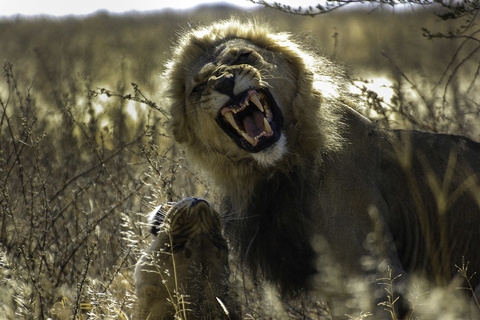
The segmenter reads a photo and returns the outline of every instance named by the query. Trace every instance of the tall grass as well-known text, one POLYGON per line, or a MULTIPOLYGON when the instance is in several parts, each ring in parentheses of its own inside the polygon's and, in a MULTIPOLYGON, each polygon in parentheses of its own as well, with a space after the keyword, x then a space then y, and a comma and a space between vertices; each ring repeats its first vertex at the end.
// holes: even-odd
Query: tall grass
MULTIPOLYGON (((124 319, 132 317, 134 304, 133 270, 140 253, 149 241, 145 215, 156 204, 192 196, 205 197, 216 204, 217 199, 206 181, 175 146, 166 132, 161 73, 177 29, 188 24, 204 23, 236 13, 242 16, 251 14, 228 9, 219 10, 201 9, 193 16, 170 13, 140 16, 112 16, 102 13, 83 19, 13 19, 0 22, 0 59, 4 62, 0 98, 0 318, 13 319, 124 319)), ((355 67, 357 76, 382 75, 393 80, 394 101, 383 101, 367 90, 362 91, 366 107, 374 111, 385 125, 425 129, 438 132, 460 133, 479 140, 478 123, 478 80, 470 61, 451 74, 450 61, 462 62, 462 54, 455 55, 455 43, 437 39, 429 42, 421 37, 420 27, 436 25, 429 12, 399 16, 359 13, 342 13, 312 19, 264 10, 257 12, 282 30, 291 30, 315 49, 355 67), (447 66, 439 74, 438 65, 447 66)), ((306 299, 284 305, 270 287, 260 290, 236 268, 235 274, 239 278, 246 318, 259 319, 275 314, 289 318, 319 319, 327 317, 325 305, 306 299)))
POLYGON ((111 109, 108 119, 112 131, 100 127, 101 117, 93 109, 97 98, 89 89, 75 98, 85 100, 85 105, 71 106, 67 95, 57 91, 52 93, 51 106, 37 106, 33 83, 23 88, 19 83, 12 65, 7 63, 4 67, 4 79, 7 89, 6 95, 1 97, 0 143, 1 179, 0 187, 1 221, 0 235, 2 303, 0 313, 7 318, 70 318, 115 317, 124 318, 131 313, 133 301, 132 271, 145 235, 143 230, 144 216, 138 213, 148 212, 152 201, 170 200, 179 197, 172 184, 182 162, 175 155, 175 148, 165 146, 160 140, 164 135, 161 115, 147 114, 133 126, 128 114, 122 111, 126 100, 111 101, 117 111, 111 109))

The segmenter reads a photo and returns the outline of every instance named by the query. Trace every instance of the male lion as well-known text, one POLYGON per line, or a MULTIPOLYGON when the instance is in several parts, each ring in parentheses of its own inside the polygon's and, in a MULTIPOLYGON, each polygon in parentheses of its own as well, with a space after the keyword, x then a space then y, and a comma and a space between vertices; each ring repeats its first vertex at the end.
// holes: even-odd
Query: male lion
POLYGON ((139 302, 138 307, 138 319, 241 319, 239 306, 231 290, 229 281, 228 251, 226 242, 221 233, 221 219, 217 212, 203 199, 186 198, 179 202, 167 204, 154 211, 150 219, 152 233, 155 237, 151 245, 138 262, 135 271, 135 285, 139 302))
MULTIPOLYGON (((262 275, 277 285, 287 297, 303 290, 319 292, 334 300, 350 290, 346 280, 369 279, 373 289, 371 303, 383 299, 377 295, 385 291, 376 284, 388 265, 392 271, 392 279, 398 275, 417 274, 428 277, 435 283, 443 284, 457 273, 456 267, 468 262, 468 269, 480 272, 480 190, 477 179, 480 168, 480 144, 459 136, 382 128, 345 104, 345 76, 326 59, 309 54, 285 34, 272 32, 269 28, 257 23, 229 20, 186 33, 178 42, 167 75, 169 82, 171 120, 169 126, 175 140, 182 144, 191 160, 205 169, 224 194, 225 230, 241 260, 248 265, 254 275, 262 275)), ((387 315, 380 306, 373 311, 380 318, 387 315)), ((477 274, 470 281, 476 287, 480 278, 477 274)))

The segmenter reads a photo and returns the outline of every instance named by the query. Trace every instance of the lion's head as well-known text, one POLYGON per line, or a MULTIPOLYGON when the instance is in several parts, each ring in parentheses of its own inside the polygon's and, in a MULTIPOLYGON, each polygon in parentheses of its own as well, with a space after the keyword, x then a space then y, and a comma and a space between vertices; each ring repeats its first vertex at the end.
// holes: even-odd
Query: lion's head
MULTIPOLYGON (((328 70, 327 62, 300 50, 287 34, 272 32, 269 28, 253 22, 241 23, 234 19, 189 32, 180 39, 167 73, 172 101, 170 129, 177 141, 185 145, 196 161, 215 166, 227 158, 231 161, 255 161, 261 167, 277 165, 287 159, 292 160, 291 152, 309 152, 308 146, 319 141, 327 148, 338 143, 334 138, 335 134, 322 135, 317 128, 323 123, 318 117, 320 95, 339 94, 342 89, 342 81, 334 81, 339 70, 328 70), (314 89, 314 85, 323 89, 322 94, 314 89), (321 73, 317 68, 326 66, 321 73)), ((328 110, 323 116, 329 117, 328 110)))
POLYGON ((217 299, 221 301, 230 313, 230 318, 237 316, 238 310, 234 297, 230 292, 229 278, 228 251, 226 241, 222 235, 222 226, 219 214, 204 199, 186 198, 177 203, 170 203, 159 207, 152 214, 150 219, 151 231, 154 237, 151 245, 138 262, 135 273, 135 284, 139 301, 139 318, 144 319, 149 316, 153 319, 165 317, 172 317, 176 314, 188 313, 188 319, 195 319, 228 318, 217 299))

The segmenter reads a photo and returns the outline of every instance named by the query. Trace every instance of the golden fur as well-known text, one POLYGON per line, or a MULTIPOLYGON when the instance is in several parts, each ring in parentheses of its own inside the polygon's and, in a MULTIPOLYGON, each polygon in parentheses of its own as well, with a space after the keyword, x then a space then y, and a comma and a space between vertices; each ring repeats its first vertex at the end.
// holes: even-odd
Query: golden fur
MULTIPOLYGON (((474 243, 480 229, 480 190, 476 178, 480 170, 480 145, 464 137, 408 131, 384 129, 344 104, 346 88, 343 73, 330 62, 303 49, 286 34, 276 33, 263 24, 250 21, 229 20, 187 32, 176 45, 167 75, 169 81, 171 120, 169 126, 175 140, 183 146, 191 160, 207 171, 224 195, 223 210, 227 233, 241 260, 249 266, 254 275, 260 275, 277 284, 286 295, 293 295, 300 290, 313 290, 335 300, 335 288, 330 290, 324 280, 340 275, 340 279, 360 277, 370 279, 373 287, 387 265, 393 269, 393 275, 417 273, 428 276, 436 283, 444 283, 456 274, 455 265, 462 265, 462 258, 470 262, 470 270, 480 271, 480 245, 474 243), (257 98, 266 111, 253 106, 257 98)), ((376 302, 378 290, 369 290, 376 302)), ((473 285, 478 285, 480 276, 472 278, 473 285)))
POLYGON ((221 222, 218 214, 204 199, 186 198, 175 204, 170 204, 171 208, 166 213, 161 207, 154 211, 151 219, 152 233, 155 237, 150 246, 138 261, 135 272, 135 283, 138 299, 138 319, 175 319, 179 317, 183 319, 240 319, 240 309, 230 288, 229 281, 228 251, 226 242, 221 233, 221 222), (230 315, 227 315, 217 299, 223 303, 230 315))

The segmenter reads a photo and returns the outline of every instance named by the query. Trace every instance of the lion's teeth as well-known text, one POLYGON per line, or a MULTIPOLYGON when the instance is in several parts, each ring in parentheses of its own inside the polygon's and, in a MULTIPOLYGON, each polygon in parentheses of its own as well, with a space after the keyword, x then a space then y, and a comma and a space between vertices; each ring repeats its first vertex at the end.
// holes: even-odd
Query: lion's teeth
POLYGON ((265 136, 266 132, 264 131, 263 130, 260 134, 255 137, 255 140, 257 140, 264 136, 265 136))
POLYGON ((237 124, 232 113, 233 112, 228 112, 224 114, 224 116, 231 125, 238 131, 239 131, 238 125, 237 124))
POLYGON ((264 112, 264 110, 263 106, 258 98, 256 94, 252 94, 250 97, 250 100, 258 107, 261 112, 264 112))
POLYGON ((265 132, 267 133, 271 133, 272 131, 271 126, 270 126, 268 121, 265 117, 263 120, 264 122, 265 132))
POLYGON ((247 133, 243 132, 241 132, 242 135, 247 141, 248 142, 253 146, 255 146, 257 142, 254 138, 250 137, 247 133))
POLYGON ((268 120, 272 120, 273 116, 272 113, 269 108, 267 108, 265 114, 265 118, 268 120))

